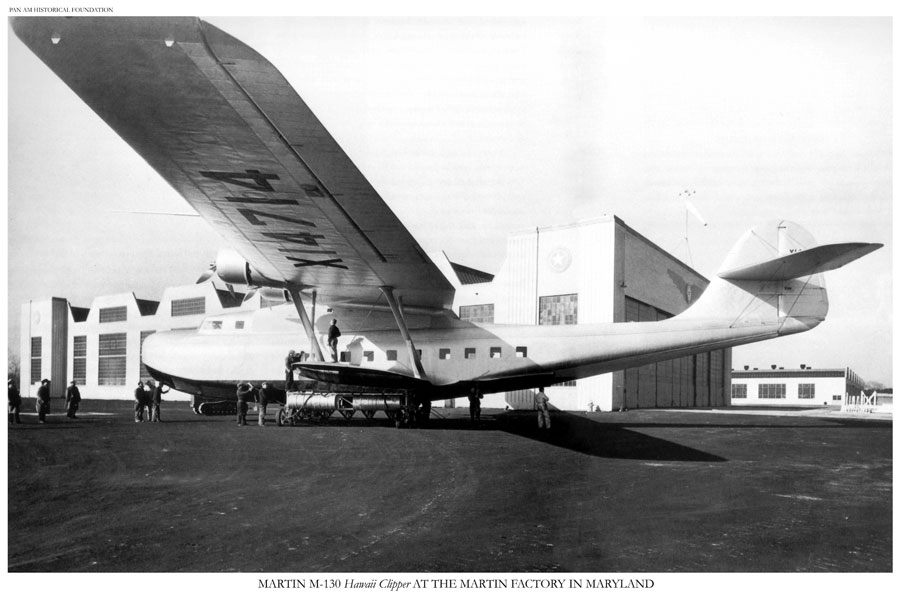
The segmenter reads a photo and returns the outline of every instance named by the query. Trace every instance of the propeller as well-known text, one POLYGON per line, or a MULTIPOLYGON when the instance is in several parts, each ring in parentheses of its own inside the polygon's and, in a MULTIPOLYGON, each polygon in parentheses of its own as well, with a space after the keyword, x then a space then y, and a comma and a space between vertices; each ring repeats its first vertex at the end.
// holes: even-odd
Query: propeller
POLYGON ((200 277, 195 284, 199 284, 204 282, 208 280, 216 274, 216 262, 210 263, 208 268, 200 277))
POLYGON ((247 291, 241 303, 245 303, 252 298, 259 292, 260 296, 268 300, 290 300, 284 295, 284 291, 279 283, 258 275, 249 264, 242 257, 232 250, 224 249, 219 251, 217 257, 201 275, 195 284, 200 284, 215 277, 224 283, 234 302, 237 298, 234 288, 235 283, 247 287, 247 291))
MULTIPOLYGON (((207 270, 204 271, 198 279, 195 284, 200 284, 210 279, 217 274, 217 266, 216 262, 211 262, 207 270)), ((234 289, 234 285, 226 281, 219 277, 224 283, 227 290, 232 299, 232 301, 237 302, 237 297, 234 289)), ((244 296, 242 303, 246 301, 248 296, 252 295, 256 291, 256 287, 252 287, 252 292, 244 296)))

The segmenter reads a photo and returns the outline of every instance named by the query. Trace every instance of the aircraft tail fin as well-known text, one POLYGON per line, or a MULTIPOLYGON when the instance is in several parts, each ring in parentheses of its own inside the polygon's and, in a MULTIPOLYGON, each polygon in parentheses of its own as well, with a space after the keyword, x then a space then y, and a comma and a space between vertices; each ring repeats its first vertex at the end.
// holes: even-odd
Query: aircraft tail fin
POLYGON ((782 221, 775 224, 751 229, 737 243, 728 255, 718 274, 694 305, 677 317, 684 319, 729 320, 730 327, 777 325, 781 335, 810 329, 824 320, 828 310, 827 294, 822 273, 838 268, 880 248, 882 244, 852 243, 817 245, 811 235, 794 223, 782 221))

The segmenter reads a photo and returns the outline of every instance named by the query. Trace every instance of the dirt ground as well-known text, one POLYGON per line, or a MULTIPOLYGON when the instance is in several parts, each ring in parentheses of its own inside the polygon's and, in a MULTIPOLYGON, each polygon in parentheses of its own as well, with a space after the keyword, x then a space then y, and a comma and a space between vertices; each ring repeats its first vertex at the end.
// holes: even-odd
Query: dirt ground
POLYGON ((163 403, 163 423, 133 423, 130 401, 84 401, 78 420, 67 420, 57 409, 43 426, 30 411, 8 431, 8 571, 71 572, 475 572, 888 572, 892 565, 892 420, 718 411, 640 411, 583 414, 554 412, 552 431, 539 432, 532 413, 489 411, 475 427, 463 410, 438 410, 427 429, 394 429, 386 420, 334 419, 324 425, 274 427, 237 427, 230 417, 196 417, 185 403, 163 403))

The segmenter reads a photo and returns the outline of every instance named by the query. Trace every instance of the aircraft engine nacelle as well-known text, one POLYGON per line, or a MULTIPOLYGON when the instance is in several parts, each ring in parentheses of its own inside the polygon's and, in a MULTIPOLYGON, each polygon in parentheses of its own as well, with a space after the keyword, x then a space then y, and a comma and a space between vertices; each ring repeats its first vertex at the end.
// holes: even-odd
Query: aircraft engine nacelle
POLYGON ((228 284, 236 284, 252 286, 277 286, 277 283, 269 280, 257 272, 252 267, 243 257, 236 252, 230 249, 221 249, 217 255, 215 263, 215 273, 222 281, 228 284))
POLYGON ((286 289, 269 287, 263 287, 259 289, 260 296, 271 302, 288 302, 292 300, 289 293, 286 289))

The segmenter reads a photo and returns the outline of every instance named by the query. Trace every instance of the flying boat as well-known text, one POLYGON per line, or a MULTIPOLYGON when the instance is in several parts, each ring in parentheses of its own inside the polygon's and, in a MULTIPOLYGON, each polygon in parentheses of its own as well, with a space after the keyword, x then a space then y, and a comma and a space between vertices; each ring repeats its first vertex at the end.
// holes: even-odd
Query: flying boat
POLYGON ((276 67, 256 51, 224 31, 197 18, 86 18, 20 17, 11 20, 16 35, 229 242, 206 275, 294 305, 289 321, 265 310, 209 316, 197 330, 158 331, 143 342, 143 363, 157 380, 197 397, 202 404, 234 400, 236 384, 271 382, 283 395, 287 416, 323 417, 335 411, 372 413, 382 410, 399 425, 427 419, 431 403, 478 393, 492 393, 537 388, 684 356, 810 331, 827 317, 828 300, 822 273, 845 265, 883 246, 876 243, 851 242, 819 245, 797 224, 777 220, 773 230, 752 229, 739 239, 704 292, 683 312, 667 320, 554 326, 483 324, 462 320, 452 311, 454 288, 276 67), (332 318, 354 331, 340 338, 337 356, 322 348, 322 339, 332 318), (303 354, 285 365, 286 354, 297 347, 303 354))

